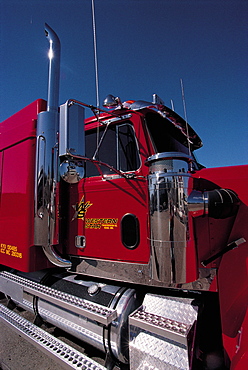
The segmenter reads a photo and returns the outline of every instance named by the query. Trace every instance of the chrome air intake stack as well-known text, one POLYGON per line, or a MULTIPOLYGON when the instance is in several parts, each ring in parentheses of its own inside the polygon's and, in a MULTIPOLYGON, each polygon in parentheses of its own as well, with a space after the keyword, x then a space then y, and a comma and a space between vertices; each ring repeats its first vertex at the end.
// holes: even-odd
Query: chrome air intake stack
POLYGON ((167 152, 154 155, 148 158, 147 163, 149 167, 149 173, 148 177, 149 183, 150 209, 151 247, 151 258, 152 278, 167 284, 175 284, 184 283, 186 278, 186 251, 188 223, 188 209, 187 204, 189 175, 190 165, 194 159, 190 156, 179 152, 167 152))
POLYGON ((36 162, 35 207, 35 221, 34 244, 42 246, 45 253, 51 262, 62 267, 69 267, 70 263, 57 256, 52 247, 54 243, 54 231, 56 218, 55 215, 55 195, 58 181, 57 158, 57 141, 59 117, 58 109, 59 91, 60 65, 60 42, 58 37, 54 31, 45 23, 45 33, 50 46, 49 51, 49 68, 48 91, 47 111, 39 112, 37 124, 37 139, 36 162))

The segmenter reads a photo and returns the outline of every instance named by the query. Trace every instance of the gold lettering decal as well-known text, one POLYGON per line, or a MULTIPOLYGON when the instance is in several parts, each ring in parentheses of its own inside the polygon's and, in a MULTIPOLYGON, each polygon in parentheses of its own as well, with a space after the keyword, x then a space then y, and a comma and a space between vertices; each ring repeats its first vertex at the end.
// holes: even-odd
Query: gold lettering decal
POLYGON ((112 218, 87 218, 89 219, 85 219, 85 228, 88 229, 100 229, 102 228, 108 230, 112 230, 116 227, 118 226, 118 219, 112 218))
POLYGON ((23 257, 22 253, 18 252, 18 247, 13 245, 2 243, 0 243, 0 252, 1 254, 5 254, 12 257, 21 258, 23 257))

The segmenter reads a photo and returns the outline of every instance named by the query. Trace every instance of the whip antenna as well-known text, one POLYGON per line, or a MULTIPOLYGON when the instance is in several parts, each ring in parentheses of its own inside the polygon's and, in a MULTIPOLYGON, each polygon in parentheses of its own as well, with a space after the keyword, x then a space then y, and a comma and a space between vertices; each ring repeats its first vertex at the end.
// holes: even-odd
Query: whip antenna
POLYGON ((92 0, 92 16, 93 30, 94 48, 94 54, 95 70, 95 74, 96 92, 96 103, 98 109, 100 105, 99 98, 99 87, 98 70, 97 51, 96 31, 95 14, 94 4, 94 0, 92 0))
POLYGON ((180 79, 181 87, 182 98, 184 111, 184 117, 186 124, 186 132, 188 145, 189 155, 191 156, 190 142, 189 138, 188 123, 186 109, 186 105, 184 91, 183 81, 184 80, 180 79))
POLYGON ((174 107, 174 103, 172 99, 171 100, 171 108, 174 112, 175 111, 174 107))

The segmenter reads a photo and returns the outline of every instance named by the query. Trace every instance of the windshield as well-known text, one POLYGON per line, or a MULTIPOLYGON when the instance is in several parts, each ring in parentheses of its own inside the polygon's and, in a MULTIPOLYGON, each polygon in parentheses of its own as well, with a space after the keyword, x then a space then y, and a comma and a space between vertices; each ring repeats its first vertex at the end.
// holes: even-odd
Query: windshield
POLYGON ((189 149, 187 146, 187 139, 177 128, 173 127, 167 119, 155 113, 147 113, 146 116, 146 122, 147 128, 150 134, 151 139, 153 143, 154 149, 156 153, 171 152, 181 152, 189 155, 189 149))
POLYGON ((174 127, 167 119, 155 113, 147 113, 146 116, 146 124, 154 149, 155 153, 174 152, 179 152, 187 154, 192 156, 194 160, 192 164, 193 169, 198 170, 201 166, 197 161, 193 152, 190 152, 188 146, 188 141, 185 135, 178 130, 178 128, 174 127))

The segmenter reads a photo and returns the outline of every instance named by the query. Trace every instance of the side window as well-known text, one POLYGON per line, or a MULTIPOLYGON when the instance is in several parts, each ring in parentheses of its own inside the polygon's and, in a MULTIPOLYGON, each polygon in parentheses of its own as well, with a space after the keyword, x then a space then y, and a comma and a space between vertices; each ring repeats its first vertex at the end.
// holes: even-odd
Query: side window
POLYGON ((139 168, 140 164, 139 156, 136 142, 132 126, 128 124, 117 126, 118 132, 117 152, 118 154, 118 169, 124 172, 136 170, 139 168))
MULTIPOLYGON (((116 168, 117 155, 116 148, 116 126, 112 127, 110 126, 106 132, 103 139, 102 143, 99 148, 97 155, 96 154, 96 159, 100 160, 100 161, 108 164, 115 168, 116 168)), ((100 140, 101 138, 102 134, 101 136, 100 134, 100 140)))
MULTIPOLYGON (((137 145, 133 128, 130 124, 124 124, 120 125, 110 126, 104 134, 104 128, 101 128, 98 137, 98 141, 100 141, 103 134, 104 136, 95 158, 100 161, 108 164, 115 168, 124 172, 137 170, 140 165, 140 160, 137 145)), ((97 146, 97 134, 96 129, 86 132, 86 157, 92 158, 95 153, 97 146)), ((98 176, 99 174, 95 165, 88 162, 86 164, 86 177, 98 176)), ((109 169, 106 167, 102 169, 105 174, 110 173, 109 169)))

